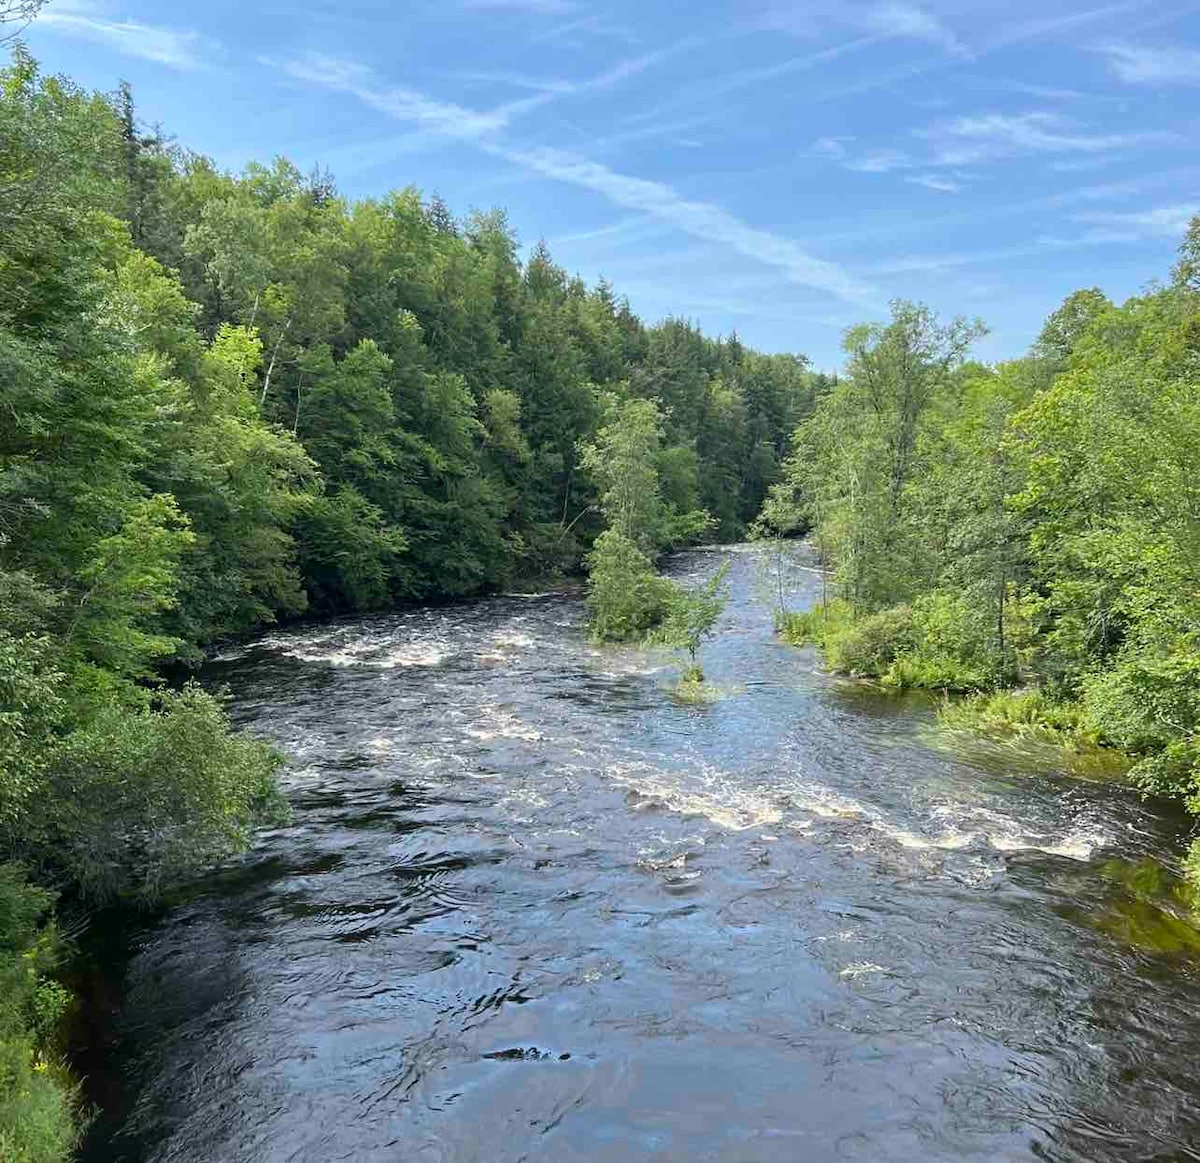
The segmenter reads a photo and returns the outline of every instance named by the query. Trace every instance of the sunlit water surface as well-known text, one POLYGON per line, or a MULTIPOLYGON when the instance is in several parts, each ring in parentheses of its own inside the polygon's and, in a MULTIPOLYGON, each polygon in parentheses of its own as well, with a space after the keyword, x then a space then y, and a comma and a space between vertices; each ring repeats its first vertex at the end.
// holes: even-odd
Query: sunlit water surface
MULTIPOLYGON (((998 1159, 1200 1159, 1200 957, 1183 896, 1165 872, 1181 851, 1182 821, 1122 790, 1064 775, 1060 758, 939 735, 928 706, 891 700, 824 676, 813 653, 786 648, 772 637, 775 558, 738 547, 676 557, 671 572, 699 578, 729 559, 732 600, 703 662, 721 697, 704 706, 678 706, 666 692, 679 667, 672 655, 589 646, 578 595, 513 596, 273 633, 214 661, 205 678, 230 689, 237 722, 276 741, 290 753, 291 826, 263 834, 251 855, 160 918, 135 926, 120 959, 119 1010, 92 1058, 106 1106, 87 1147, 89 1160, 724 1161, 998 1159)), ((781 579, 794 609, 815 601, 821 578, 797 547, 781 579)))

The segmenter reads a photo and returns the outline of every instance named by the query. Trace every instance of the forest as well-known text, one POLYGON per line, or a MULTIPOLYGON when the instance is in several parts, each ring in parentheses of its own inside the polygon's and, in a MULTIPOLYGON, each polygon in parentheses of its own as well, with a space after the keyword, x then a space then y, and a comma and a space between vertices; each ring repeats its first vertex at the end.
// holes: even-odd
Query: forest
POLYGON ((55 919, 118 900, 147 905, 246 845, 256 825, 287 817, 275 779, 286 757, 230 727, 221 699, 189 680, 210 647, 274 623, 456 599, 590 573, 592 631, 599 640, 659 640, 695 652, 720 615, 722 575, 687 591, 655 573, 660 554, 696 541, 809 537, 828 571, 828 600, 809 613, 779 613, 786 640, 821 645, 829 668, 885 687, 940 692, 949 725, 1021 734, 1124 755, 1138 788, 1200 806, 1200 223, 1193 225, 1168 280, 1121 305, 1083 289, 1056 310, 1026 357, 990 367, 970 358, 984 325, 896 301, 890 319, 848 331, 843 375, 815 374, 802 356, 761 354, 677 319, 645 324, 613 287, 572 278, 540 243, 526 256, 501 211, 459 216, 413 186, 379 199, 348 200, 326 172, 303 174, 282 158, 232 175, 139 121, 129 87, 101 95, 47 75, 19 45, 0 77, 0 1122, 0 1158, 32 1162, 69 1158, 83 1118, 65 1052, 74 1001, 59 980, 71 950, 55 919))

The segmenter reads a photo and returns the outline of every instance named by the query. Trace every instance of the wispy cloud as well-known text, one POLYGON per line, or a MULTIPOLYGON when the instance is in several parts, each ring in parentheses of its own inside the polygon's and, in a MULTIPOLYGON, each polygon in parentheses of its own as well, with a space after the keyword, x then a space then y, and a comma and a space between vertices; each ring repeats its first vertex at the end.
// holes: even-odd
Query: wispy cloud
POLYGON ((1020 20, 1003 27, 982 45, 982 51, 989 52, 1033 41, 1051 39, 1092 23, 1146 8, 1145 0, 1120 0, 1120 2, 1105 5, 1091 9, 1020 20))
POLYGON ((202 38, 194 32, 127 20, 109 19, 93 6, 82 3, 63 3, 43 11, 38 18, 38 26, 51 29, 60 34, 109 46, 124 54, 152 61, 178 69, 189 70, 199 66, 202 38))
POLYGON ((1200 51, 1184 47, 1168 47, 1158 48, 1125 44, 1109 44, 1098 50, 1107 56, 1115 76, 1128 83, 1153 86, 1178 85, 1200 85, 1200 51))
POLYGON ((579 154, 550 148, 524 148, 505 143, 502 133, 512 116, 512 106, 481 112, 438 100, 404 87, 380 85, 369 70, 355 64, 327 58, 282 64, 289 76, 352 96, 388 116, 449 139, 471 142, 488 154, 536 176, 590 190, 621 208, 647 215, 698 239, 720 244, 743 257, 761 262, 782 272, 787 280, 856 302, 874 302, 874 290, 836 264, 812 256, 797 241, 751 226, 716 204, 688 199, 669 185, 618 172, 579 154))
POLYGON ((725 98, 741 90, 758 87, 789 76, 818 68, 879 42, 878 36, 864 36, 814 52, 766 65, 755 66, 718 77, 707 77, 688 86, 681 92, 641 113, 630 120, 653 120, 678 109, 699 104, 710 106, 720 98, 725 98))
POLYGON ((574 92, 576 88, 575 82, 562 79, 537 77, 520 73, 479 70, 450 70, 437 72, 432 75, 469 84, 509 86, 513 88, 530 90, 541 93, 564 94, 574 92))
POLYGON ((1001 87, 1010 91, 1045 100, 1076 101, 1086 99, 1094 100, 1095 96, 1076 89, 1034 84, 1021 81, 1007 81, 1001 83, 1001 87))
POLYGON ((1137 241, 1131 232, 1111 231, 1089 231, 1072 237, 1043 235, 1030 242, 1003 248, 936 255, 911 255, 884 262, 872 268, 872 273, 882 275, 932 273, 956 268, 998 263, 1017 258, 1032 257, 1050 252, 1137 241))
POLYGON ((509 107, 503 106, 491 111, 474 111, 457 104, 432 99, 407 87, 378 85, 370 70, 358 64, 331 57, 314 56, 299 60, 283 61, 278 66, 290 77, 334 91, 345 93, 394 119, 415 125, 419 129, 450 138, 472 140, 505 128, 510 118, 509 107))
POLYGON ((469 9, 517 10, 543 15, 565 15, 575 11, 577 6, 572 0, 460 0, 463 7, 469 9))
POLYGON ((955 56, 971 56, 970 51, 948 26, 928 9, 907 0, 840 0, 836 3, 825 2, 800 6, 793 4, 776 4, 769 8, 763 19, 764 27, 803 36, 819 35, 830 25, 852 28, 877 39, 913 40, 932 44, 955 56))
POLYGON ((1192 202, 1162 206, 1138 212, 1118 213, 1087 213, 1075 215, 1075 220, 1082 223, 1090 223, 1123 232, 1131 232, 1137 236, 1156 236, 1179 237, 1186 231, 1191 222, 1200 212, 1200 203, 1192 202))
POLYGON ((931 175, 914 175, 904 178, 906 182, 924 187, 934 191, 945 193, 960 193, 963 187, 960 183, 949 179, 931 175))
POLYGON ((489 153, 550 179, 590 190, 618 206, 647 214, 696 238, 724 245, 738 254, 778 269, 789 280, 854 302, 867 303, 875 299, 874 290, 836 264, 812 256, 795 241, 751 226, 717 205, 687 199, 669 185, 621 173, 576 154, 548 148, 528 150, 488 144, 489 153))
POLYGON ((933 164, 955 166, 970 165, 1028 153, 1090 154, 1175 140, 1172 134, 1155 131, 1123 134, 1085 132, 1063 117, 1048 112, 1033 112, 1016 115, 995 113, 960 117, 925 130, 918 131, 917 135, 930 141, 934 149, 933 164))
POLYGON ((860 157, 845 160, 845 168, 853 171, 865 173, 888 173, 898 170, 910 168, 914 163, 908 154, 896 149, 877 149, 869 152, 860 157))
POLYGON ((616 240, 628 241, 635 240, 660 232, 662 228, 660 223, 645 215, 634 215, 609 224, 592 229, 561 234, 547 240, 548 245, 555 247, 563 245, 584 243, 602 240, 609 242, 616 240))
POLYGON ((848 143, 852 142, 854 138, 846 137, 825 136, 819 139, 813 144, 812 154, 837 160, 843 160, 849 156, 848 143))
POLYGON ((585 36, 616 39, 631 44, 637 44, 639 39, 631 30, 596 16, 592 15, 578 18, 542 31, 531 37, 529 43, 534 44, 557 42, 572 42, 577 43, 585 36))
POLYGON ((915 5, 897 0, 882 3, 872 4, 863 9, 860 19, 864 28, 890 38, 919 40, 938 46, 954 55, 971 56, 969 50, 945 24, 926 10, 915 5))

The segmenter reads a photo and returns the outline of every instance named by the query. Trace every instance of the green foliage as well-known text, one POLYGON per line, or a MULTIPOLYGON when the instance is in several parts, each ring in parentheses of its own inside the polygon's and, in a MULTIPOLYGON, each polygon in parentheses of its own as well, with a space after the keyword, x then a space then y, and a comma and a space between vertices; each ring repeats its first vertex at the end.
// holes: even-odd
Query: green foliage
POLYGON ((692 670, 700 680, 704 676, 697 663, 697 654, 704 640, 713 634, 716 624, 728 601, 728 590, 726 584, 728 565, 727 561, 703 584, 693 587, 675 586, 669 600, 666 615, 653 637, 657 643, 688 650, 692 670))
POLYGON ((656 573, 653 563, 637 544, 616 529, 611 529, 600 535, 588 557, 589 578, 587 602, 590 614, 592 634, 597 641, 610 642, 641 640, 668 615, 675 588, 671 582, 656 573))
POLYGON ((58 1044, 60 1023, 70 1001, 66 991, 49 976, 60 961, 60 942, 55 928, 44 919, 52 903, 52 894, 27 883, 22 872, 13 865, 0 865, 0 1157, 13 1163, 64 1163, 71 1156, 77 1137, 74 1088, 61 1064, 58 1044))
POLYGON ((24 846, 59 869, 94 900, 121 895, 154 898, 168 885, 205 868, 246 844, 250 827, 279 813, 274 777, 282 758, 266 744, 232 733, 217 700, 192 685, 177 692, 159 692, 148 706, 105 704, 55 746, 34 820, 26 827, 24 846))
POLYGON ((1077 705, 1056 700, 1039 688, 980 692, 960 701, 947 703, 941 709, 940 718, 946 726, 956 729, 971 729, 997 735, 1026 736, 1069 746, 1082 745, 1091 742, 1085 731, 1081 713, 1077 705))
POLYGON ((677 503, 690 504, 695 500, 694 479, 696 472, 694 457, 684 448, 662 450, 662 417, 656 405, 648 400, 635 399, 616 405, 614 418, 597 432, 595 442, 581 448, 580 464, 599 485, 599 506, 609 525, 648 553, 698 539, 713 525, 710 516, 702 510, 677 508, 677 503), (660 469, 667 468, 673 501, 665 501, 660 484, 660 469))
POLYGON ((821 646, 827 665, 834 671, 855 677, 870 678, 893 690, 926 689, 949 691, 985 691, 1003 684, 1005 657, 990 649, 989 626, 978 617, 978 610, 959 595, 936 590, 918 596, 912 603, 857 616, 847 601, 835 600, 808 613, 781 615, 779 629, 785 639, 797 645, 809 643, 821 646))

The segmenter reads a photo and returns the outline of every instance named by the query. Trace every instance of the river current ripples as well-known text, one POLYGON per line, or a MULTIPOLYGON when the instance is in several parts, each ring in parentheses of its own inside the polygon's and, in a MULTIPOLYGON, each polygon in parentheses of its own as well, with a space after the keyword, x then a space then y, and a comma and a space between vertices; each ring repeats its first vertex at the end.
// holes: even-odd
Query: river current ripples
MULTIPOLYGON (((1064 774, 1060 756, 940 737, 928 706, 889 699, 824 675, 813 652, 784 647, 772 635, 775 557, 738 547, 679 555, 670 572, 699 578, 729 560, 732 599, 703 662, 721 697, 704 706, 678 706, 666 692, 679 664, 670 654, 589 646, 578 594, 511 596, 272 633, 214 660, 204 678, 229 689, 236 722, 287 749, 292 823, 261 835, 253 851, 161 916, 133 926, 119 962, 119 1005, 102 1052, 106 1102, 87 1147, 88 1160, 453 1161, 722 1161, 1002 1159, 1200 1159, 1200 961, 1177 903, 1152 872, 1178 861, 1184 822, 1123 790, 1064 774)), ((783 564, 792 607, 813 603, 822 582, 801 546, 783 564)))

